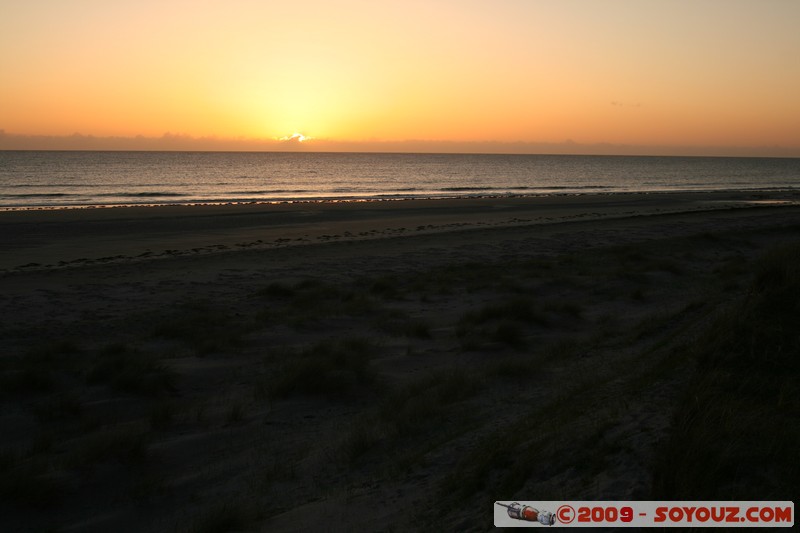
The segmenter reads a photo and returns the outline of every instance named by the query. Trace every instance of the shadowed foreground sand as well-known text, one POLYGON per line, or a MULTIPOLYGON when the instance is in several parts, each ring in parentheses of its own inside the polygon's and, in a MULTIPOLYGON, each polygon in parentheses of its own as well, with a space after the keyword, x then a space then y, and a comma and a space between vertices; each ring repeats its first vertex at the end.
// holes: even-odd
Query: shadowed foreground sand
POLYGON ((495 500, 652 499, 654 469, 687 383, 696 372, 690 345, 719 309, 742 297, 752 277, 752 265, 769 248, 799 241, 800 209, 789 194, 689 194, 580 196, 360 203, 168 207, 0 213, 0 329, 4 347, 0 360, 0 529, 92 531, 365 530, 490 530, 495 500))

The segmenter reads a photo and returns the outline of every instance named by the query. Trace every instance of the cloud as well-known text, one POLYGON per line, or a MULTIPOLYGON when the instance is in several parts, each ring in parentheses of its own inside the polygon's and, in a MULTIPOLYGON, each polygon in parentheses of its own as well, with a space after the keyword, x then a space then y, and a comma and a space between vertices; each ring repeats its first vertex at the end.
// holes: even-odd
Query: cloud
MULTIPOLYGON (((99 136, 76 133, 69 135, 25 135, 6 132, 0 138, 0 150, 109 150, 174 151, 267 151, 284 150, 288 148, 287 144, 275 139, 247 138, 228 138, 213 136, 196 137, 188 134, 167 132, 159 137, 150 137, 138 135, 128 137, 118 136, 99 136)), ((296 140, 292 143, 300 146, 296 140)))
POLYGON ((295 133, 290 136, 281 137, 277 140, 288 143, 301 143, 306 142, 313 139, 310 137, 308 137, 300 133, 295 133))
POLYGON ((727 156, 800 157, 800 146, 712 146, 642 145, 599 143, 584 143, 571 139, 561 142, 440 141, 414 140, 384 141, 380 140, 356 141, 339 141, 327 139, 316 139, 310 143, 294 135, 281 139, 198 137, 182 134, 166 134, 160 137, 147 137, 139 135, 130 137, 107 137, 77 134, 64 136, 22 135, 0 130, 0 150, 71 150, 212 151, 251 151, 255 152, 276 151, 364 152, 443 153, 549 154, 634 155, 702 155, 727 156))

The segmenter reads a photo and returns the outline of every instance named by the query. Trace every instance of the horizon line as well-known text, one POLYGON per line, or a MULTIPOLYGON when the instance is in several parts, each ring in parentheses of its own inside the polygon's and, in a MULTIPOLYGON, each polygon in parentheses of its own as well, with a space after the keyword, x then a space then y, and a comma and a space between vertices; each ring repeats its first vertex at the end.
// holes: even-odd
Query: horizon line
POLYGON ((166 133, 159 137, 133 136, 100 136, 77 133, 67 135, 17 134, 0 129, 0 151, 55 151, 234 152, 339 153, 374 153, 510 155, 593 155, 703 157, 759 157, 800 158, 800 147, 777 145, 747 146, 735 145, 684 145, 634 144, 603 142, 581 142, 569 139, 560 142, 544 141, 506 141, 492 140, 470 141, 413 139, 401 140, 340 140, 313 138, 307 140, 208 136, 166 133))

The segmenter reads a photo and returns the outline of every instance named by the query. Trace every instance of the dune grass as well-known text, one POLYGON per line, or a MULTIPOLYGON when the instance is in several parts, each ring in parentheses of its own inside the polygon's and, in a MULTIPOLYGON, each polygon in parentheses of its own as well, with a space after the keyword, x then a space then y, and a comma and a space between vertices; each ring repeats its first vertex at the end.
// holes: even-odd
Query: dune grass
POLYGON ((26 464, 2 473, 0 477, 0 496, 3 500, 11 502, 20 507, 41 510, 48 509, 60 503, 69 491, 68 486, 61 476, 48 465, 40 461, 35 464, 26 464))
POLYGON ((530 326, 546 327, 550 322, 549 317, 543 312, 528 298, 515 297, 506 301, 486 305, 477 310, 469 311, 462 315, 456 327, 456 332, 465 350, 472 350, 480 348, 488 342, 493 342, 506 345, 516 350, 523 350, 527 345, 528 330, 530 326))
POLYGON ((64 388, 64 383, 80 374, 82 364, 85 358, 85 350, 72 340, 63 340, 43 342, 20 356, 0 358, 0 397, 18 394, 37 394, 53 392, 64 388))
POLYGON ((453 421, 464 417, 467 413, 463 411, 456 417, 453 407, 462 404, 481 390, 478 378, 456 369, 435 372, 395 389, 386 392, 373 410, 367 413, 351 427, 343 443, 342 451, 346 462, 353 463, 369 452, 378 450, 386 456, 398 458, 398 454, 420 456, 429 448, 430 442, 422 443, 414 440, 422 434, 431 435, 436 428, 441 437, 447 420, 453 421))
POLYGON ((108 346, 97 354, 87 373, 86 379, 88 384, 94 384, 105 383, 119 391, 152 396, 164 394, 174 389, 175 376, 173 372, 161 362, 154 354, 135 349, 127 345, 116 343, 108 346))
POLYGON ((189 529, 193 533, 225 533, 233 531, 245 531, 250 530, 257 515, 255 511, 239 501, 232 501, 214 505, 207 509, 201 512, 189 529))
POLYGON ((53 510, 109 471, 122 480, 130 479, 150 458, 151 428, 165 429, 171 415, 152 406, 151 424, 135 421, 151 402, 160 401, 174 390, 175 374, 152 353, 118 342, 97 346, 81 345, 67 338, 46 341, 20 354, 3 358, 0 376, 3 384, 0 400, 21 419, 27 416, 32 428, 28 437, 12 434, 0 446, 0 498, 22 508, 53 510))
POLYGON ((268 395, 273 398, 283 398, 297 394, 321 395, 333 399, 351 397, 370 388, 376 378, 376 373, 370 366, 370 361, 378 348, 372 341, 359 338, 325 340, 301 351, 290 351, 284 354, 285 360, 268 385, 268 395))
POLYGON ((361 290, 358 286, 351 287, 311 278, 291 284, 280 282, 273 282, 255 292, 255 296, 261 300, 262 307, 259 313, 260 323, 269 322, 287 323, 297 329, 305 329, 317 326, 320 320, 336 316, 369 316, 379 307, 370 291, 361 290))
POLYGON ((188 300, 177 305, 170 314, 160 313, 161 321, 154 329, 154 336, 178 341, 186 345, 198 355, 206 355, 219 352, 235 350, 242 346, 244 335, 252 328, 252 324, 232 312, 218 307, 207 301, 201 300, 188 300))
POLYGON ((745 297, 724 310, 710 326, 694 347, 698 370, 675 413, 672 433, 655 465, 654 496, 662 499, 789 500, 800 484, 800 466, 796 459, 800 433, 797 415, 800 410, 800 259, 800 244, 772 250, 757 264, 757 272, 745 297))

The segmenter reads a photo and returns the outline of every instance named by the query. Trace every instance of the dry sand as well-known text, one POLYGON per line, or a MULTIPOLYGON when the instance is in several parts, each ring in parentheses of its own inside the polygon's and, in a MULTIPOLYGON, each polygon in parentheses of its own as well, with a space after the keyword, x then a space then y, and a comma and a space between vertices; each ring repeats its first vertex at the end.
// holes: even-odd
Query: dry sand
POLYGON ((798 240, 800 220, 798 197, 788 193, 680 193, 344 203, 151 207, 0 212, 0 328, 4 346, 0 361, 0 497, 0 529, 89 531, 364 530, 490 530, 495 500, 648 499, 652 460, 669 428, 676 400, 693 369, 689 348, 694 334, 715 310, 740 294, 753 260, 772 245, 798 240))

